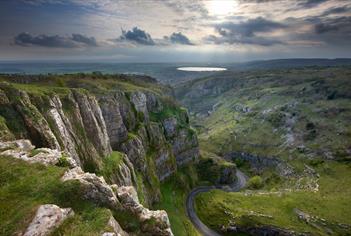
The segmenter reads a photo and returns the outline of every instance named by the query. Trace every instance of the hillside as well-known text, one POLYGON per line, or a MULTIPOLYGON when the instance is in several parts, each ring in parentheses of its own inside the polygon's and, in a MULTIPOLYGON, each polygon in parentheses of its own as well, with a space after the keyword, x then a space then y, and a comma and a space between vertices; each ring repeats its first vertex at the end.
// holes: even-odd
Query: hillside
POLYGON ((164 182, 170 180, 171 176, 188 175, 179 173, 177 169, 186 168, 198 159, 199 151, 196 133, 190 127, 187 112, 170 97, 171 92, 170 88, 159 84, 152 78, 144 76, 108 75, 94 74, 54 75, 43 76, 39 75, 0 75, 0 164, 1 172, 0 195, 2 204, 1 209, 6 209, 7 215, 0 214, 0 235, 11 235, 22 232, 28 235, 35 230, 46 235, 54 229, 53 235, 100 235, 104 232, 113 232, 117 235, 173 235, 167 213, 163 210, 148 210, 161 201, 164 182), (49 221, 46 229, 37 227, 34 222, 49 221), (50 219, 51 215, 61 220, 50 219), (55 225, 63 222, 58 229, 55 225))
POLYGON ((249 180, 247 189, 239 193, 226 193, 218 190, 200 194, 196 200, 198 214, 204 223, 220 232, 230 235, 240 232, 256 235, 261 233, 289 235, 305 233, 315 235, 326 235, 331 234, 348 235, 351 223, 349 208, 345 207, 349 190, 351 148, 350 144, 351 130, 350 122, 351 112, 351 67, 307 67, 303 68, 254 70, 237 72, 224 72, 215 76, 198 79, 178 85, 175 90, 176 96, 189 110, 191 123, 198 131, 201 150, 216 154, 226 160, 231 161, 253 178, 249 180))

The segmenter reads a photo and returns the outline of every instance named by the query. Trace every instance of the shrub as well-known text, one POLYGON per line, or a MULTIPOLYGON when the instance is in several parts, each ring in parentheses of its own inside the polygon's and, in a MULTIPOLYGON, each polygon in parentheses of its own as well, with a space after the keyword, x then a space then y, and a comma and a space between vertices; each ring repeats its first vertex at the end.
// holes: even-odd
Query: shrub
POLYGON ((263 187, 263 181, 261 177, 259 176, 255 176, 251 178, 250 178, 248 182, 248 188, 253 189, 258 189, 263 187))
POLYGON ((65 154, 61 154, 63 155, 59 158, 58 164, 57 162, 57 166, 63 167, 67 167, 71 165, 70 164, 66 155, 65 154))

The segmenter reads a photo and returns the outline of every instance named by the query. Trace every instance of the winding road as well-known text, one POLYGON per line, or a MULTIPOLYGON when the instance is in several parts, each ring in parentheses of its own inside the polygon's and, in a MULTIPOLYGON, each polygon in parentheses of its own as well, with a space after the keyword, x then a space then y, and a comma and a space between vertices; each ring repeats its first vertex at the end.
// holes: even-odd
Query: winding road
POLYGON ((236 171, 237 180, 233 185, 229 186, 204 186, 195 188, 188 194, 186 202, 186 208, 188 216, 193 224, 200 233, 205 236, 221 236, 220 234, 206 226, 199 218, 196 214, 194 207, 194 200, 197 194, 210 191, 211 190, 215 189, 219 189, 228 192, 234 192, 238 191, 243 188, 246 184, 247 178, 247 176, 239 170, 236 171))

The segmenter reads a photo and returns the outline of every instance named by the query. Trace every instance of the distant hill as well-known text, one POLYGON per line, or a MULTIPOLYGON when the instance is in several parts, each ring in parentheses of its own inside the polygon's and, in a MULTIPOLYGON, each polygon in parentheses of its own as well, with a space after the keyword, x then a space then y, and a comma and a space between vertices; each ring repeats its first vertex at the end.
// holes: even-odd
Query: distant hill
POLYGON ((349 58, 324 59, 322 58, 312 58, 308 59, 302 58, 295 58, 293 59, 283 59, 267 60, 253 61, 242 63, 236 63, 229 67, 231 69, 262 69, 285 68, 308 67, 315 66, 340 66, 351 65, 351 59, 349 58))

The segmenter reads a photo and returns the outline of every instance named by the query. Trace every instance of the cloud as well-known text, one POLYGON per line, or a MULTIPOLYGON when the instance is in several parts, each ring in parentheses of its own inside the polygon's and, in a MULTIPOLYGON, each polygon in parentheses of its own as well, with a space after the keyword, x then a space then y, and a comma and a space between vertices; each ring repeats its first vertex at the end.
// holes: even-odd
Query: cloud
POLYGON ((95 38, 93 37, 89 37, 79 34, 72 34, 72 40, 76 42, 82 43, 89 46, 98 46, 98 44, 95 38))
POLYGON ((351 10, 346 6, 342 6, 344 7, 338 7, 329 9, 323 12, 324 13, 320 16, 327 16, 333 14, 338 14, 345 13, 351 10))
POLYGON ((25 46, 36 46, 56 48, 67 48, 90 47, 94 47, 98 46, 95 37, 89 37, 79 34, 72 34, 72 36, 49 35, 43 34, 35 36, 29 33, 23 32, 14 37, 14 41, 16 45, 25 46))
POLYGON ((215 25, 215 30, 220 36, 211 35, 207 37, 205 37, 205 41, 209 42, 213 42, 217 44, 225 43, 232 44, 238 43, 241 44, 254 44, 264 46, 270 46, 276 44, 281 44, 283 43, 279 40, 267 37, 257 36, 257 33, 268 33, 280 29, 288 27, 283 24, 265 19, 260 17, 254 19, 250 19, 238 23, 228 22, 220 23, 215 25))
POLYGON ((321 4, 322 3, 329 1, 330 0, 299 0, 301 1, 297 4, 301 7, 304 8, 312 8, 317 6, 321 4))
POLYGON ((189 38, 180 32, 176 33, 172 33, 169 37, 167 36, 164 37, 165 40, 169 40, 171 43, 175 44, 190 45, 194 45, 189 39, 189 38))
POLYGON ((117 41, 127 41, 138 44, 145 45, 155 45, 155 43, 150 34, 147 33, 147 32, 136 27, 135 27, 131 30, 127 30, 129 31, 122 30, 122 34, 117 41))
POLYGON ((338 18, 333 18, 327 19, 323 22, 315 25, 315 32, 318 34, 322 34, 332 32, 340 33, 341 34, 346 38, 347 35, 351 35, 351 17, 336 17, 338 18))

